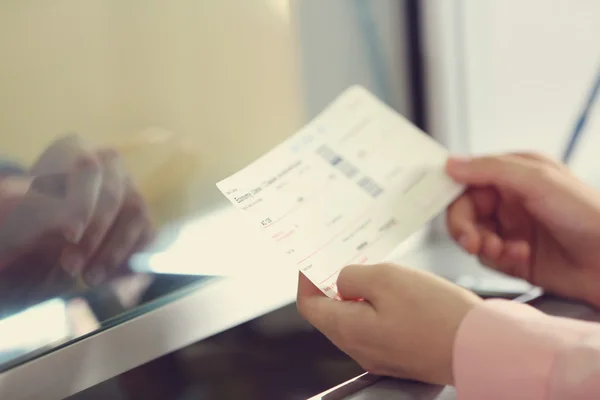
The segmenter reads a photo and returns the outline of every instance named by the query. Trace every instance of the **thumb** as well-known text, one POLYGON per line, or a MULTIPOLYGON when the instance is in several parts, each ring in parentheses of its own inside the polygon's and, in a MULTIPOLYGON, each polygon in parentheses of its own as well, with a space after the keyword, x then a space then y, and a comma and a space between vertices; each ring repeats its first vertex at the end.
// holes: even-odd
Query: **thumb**
POLYGON ((378 286, 374 280, 375 275, 373 272, 374 266, 358 265, 350 265, 342 269, 337 280, 338 291, 343 300, 366 300, 370 302, 375 301, 374 297, 378 286))
POLYGON ((547 185, 552 169, 544 163, 535 160, 508 155, 504 156, 498 156, 480 157, 469 159, 449 158, 446 167, 447 174, 458 183, 471 186, 495 186, 512 190, 522 197, 530 197, 541 194, 545 195, 547 185))
POLYGON ((372 314, 373 309, 367 303, 352 303, 331 299, 322 294, 301 272, 299 276, 298 287, 297 308, 300 315, 331 340, 339 339, 346 332, 358 321, 364 321, 367 316, 372 314))

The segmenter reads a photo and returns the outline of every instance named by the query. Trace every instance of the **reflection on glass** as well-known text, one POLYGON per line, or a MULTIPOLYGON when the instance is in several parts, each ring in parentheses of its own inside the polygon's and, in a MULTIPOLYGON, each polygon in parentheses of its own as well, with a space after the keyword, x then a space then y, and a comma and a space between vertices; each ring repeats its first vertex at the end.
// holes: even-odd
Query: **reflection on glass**
MULTIPOLYGON (((140 187, 144 182, 136 182, 131 175, 122 153, 131 154, 141 147, 150 147, 171 138, 164 131, 152 130, 145 135, 141 145, 132 140, 117 147, 96 146, 75 133, 62 136, 50 143, 29 167, 7 159, 0 161, 0 347, 0 368, 4 368, 27 355, 39 354, 65 342, 118 322, 120 316, 126 312, 201 279, 169 275, 155 276, 133 272, 129 266, 131 257, 151 244, 162 221, 151 213, 146 199, 160 197, 145 185, 146 193, 142 194, 140 187)), ((163 231, 160 241, 167 250, 172 242, 171 230, 163 231)))
MULTIPOLYGON (((206 275, 230 275, 254 264, 270 264, 255 246, 234 228, 240 223, 213 184, 251 161, 296 130, 304 120, 297 42, 291 27, 295 12, 288 1, 167 2, 67 0, 42 4, 26 1, 0 3, 0 51, 4 57, 0 70, 0 321, 51 301, 64 301, 68 310, 78 309, 76 337, 109 327, 188 293, 212 279, 206 275)), ((38 354, 50 348, 40 333, 38 354)))
POLYGON ((0 321, 0 362, 6 362, 17 356, 22 355, 34 350, 65 340, 70 336, 70 332, 66 310, 66 306, 64 302, 60 300, 52 300, 32 307, 0 321), (46 328, 40 332, 41 326, 46 328))
POLYGON ((3 222, 0 226, 0 264, 1 306, 5 311, 20 307, 64 293, 65 288, 75 281, 83 285, 98 285, 119 274, 131 254, 145 247, 152 240, 153 230, 144 200, 127 173, 119 153, 115 149, 91 147, 77 135, 68 135, 57 140, 48 147, 30 168, 18 171, 12 166, 3 175, 3 190, 0 199, 0 208, 3 222))
POLYGON ((80 298, 75 298, 68 301, 53 299, 31 307, 0 320, 0 369, 4 369, 20 357, 62 344, 71 339, 88 334, 99 328, 99 324, 86 301, 80 298))
POLYGON ((167 229, 157 235, 157 239, 147 251, 135 253, 128 262, 132 271, 143 273, 189 275, 194 276, 206 275, 242 277, 246 279, 257 279, 263 273, 270 269, 281 270, 280 265, 286 265, 286 260, 271 251, 269 242, 257 236, 255 231, 244 224, 240 224, 241 213, 232 207, 226 207, 205 214, 200 218, 191 218, 183 223, 176 229, 167 229), (262 262, 249 265, 249 260, 261 259, 262 262), (236 251, 229 251, 233 246, 236 251))

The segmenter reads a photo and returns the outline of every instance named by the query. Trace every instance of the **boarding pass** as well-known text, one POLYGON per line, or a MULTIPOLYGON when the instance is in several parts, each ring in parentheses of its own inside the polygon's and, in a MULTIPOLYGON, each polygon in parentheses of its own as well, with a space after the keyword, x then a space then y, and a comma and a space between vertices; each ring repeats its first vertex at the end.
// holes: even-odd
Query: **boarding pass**
POLYGON ((336 282, 342 267, 351 264, 370 264, 382 261, 404 240, 419 230, 432 218, 441 212, 464 189, 445 175, 444 166, 449 153, 443 147, 362 87, 355 86, 348 89, 313 120, 298 132, 240 171, 216 184, 219 190, 239 209, 244 220, 256 229, 257 235, 263 236, 311 281, 329 297, 339 298, 336 282))

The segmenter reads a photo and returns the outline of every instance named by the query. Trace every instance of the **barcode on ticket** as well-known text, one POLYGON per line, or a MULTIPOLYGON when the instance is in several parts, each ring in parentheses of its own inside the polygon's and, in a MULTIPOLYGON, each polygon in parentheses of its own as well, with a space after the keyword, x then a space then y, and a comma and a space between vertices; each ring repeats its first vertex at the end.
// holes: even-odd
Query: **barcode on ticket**
POLYGON ((359 188, 360 187, 373 197, 375 198, 379 196, 383 191, 381 187, 370 178, 365 176, 358 181, 359 188))
POLYGON ((358 169, 335 152, 327 145, 323 145, 317 149, 317 153, 327 162, 342 173, 345 176, 350 179, 357 175, 358 169))

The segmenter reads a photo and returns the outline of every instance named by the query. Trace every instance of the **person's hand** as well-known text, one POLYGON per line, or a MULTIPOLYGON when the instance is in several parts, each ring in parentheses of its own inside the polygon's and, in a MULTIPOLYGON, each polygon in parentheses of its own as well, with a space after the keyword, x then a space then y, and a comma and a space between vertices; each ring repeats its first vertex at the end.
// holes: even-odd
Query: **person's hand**
POLYGON ((508 155, 467 159, 449 159, 446 172, 457 182, 468 186, 467 191, 449 207, 447 214, 447 226, 452 237, 468 252, 478 256, 483 264, 510 275, 524 279, 554 294, 587 301, 600 307, 600 195, 575 177, 565 166, 543 156, 532 154, 512 154, 508 155))
POLYGON ((363 299, 362 301, 344 300, 334 300, 324 296, 301 272, 299 278, 297 305, 299 313, 338 347, 356 361, 367 371, 375 374, 416 380, 438 384, 453 384, 452 364, 454 341, 461 322, 468 312, 482 300, 471 292, 429 273, 388 264, 380 264, 372 266, 347 266, 341 272, 337 282, 340 294, 345 299, 363 299))
POLYGON ((21 198, 12 198, 10 211, 0 220, 0 267, 3 281, 20 282, 25 276, 28 283, 42 282, 59 275, 54 267, 58 265, 70 275, 81 275, 88 284, 98 284, 118 273, 118 269, 133 252, 141 248, 151 239, 152 231, 145 203, 127 175, 121 158, 117 152, 111 149, 100 149, 89 146, 76 135, 70 135, 56 141, 46 149, 24 178, 30 180, 29 189, 23 192, 21 198))

